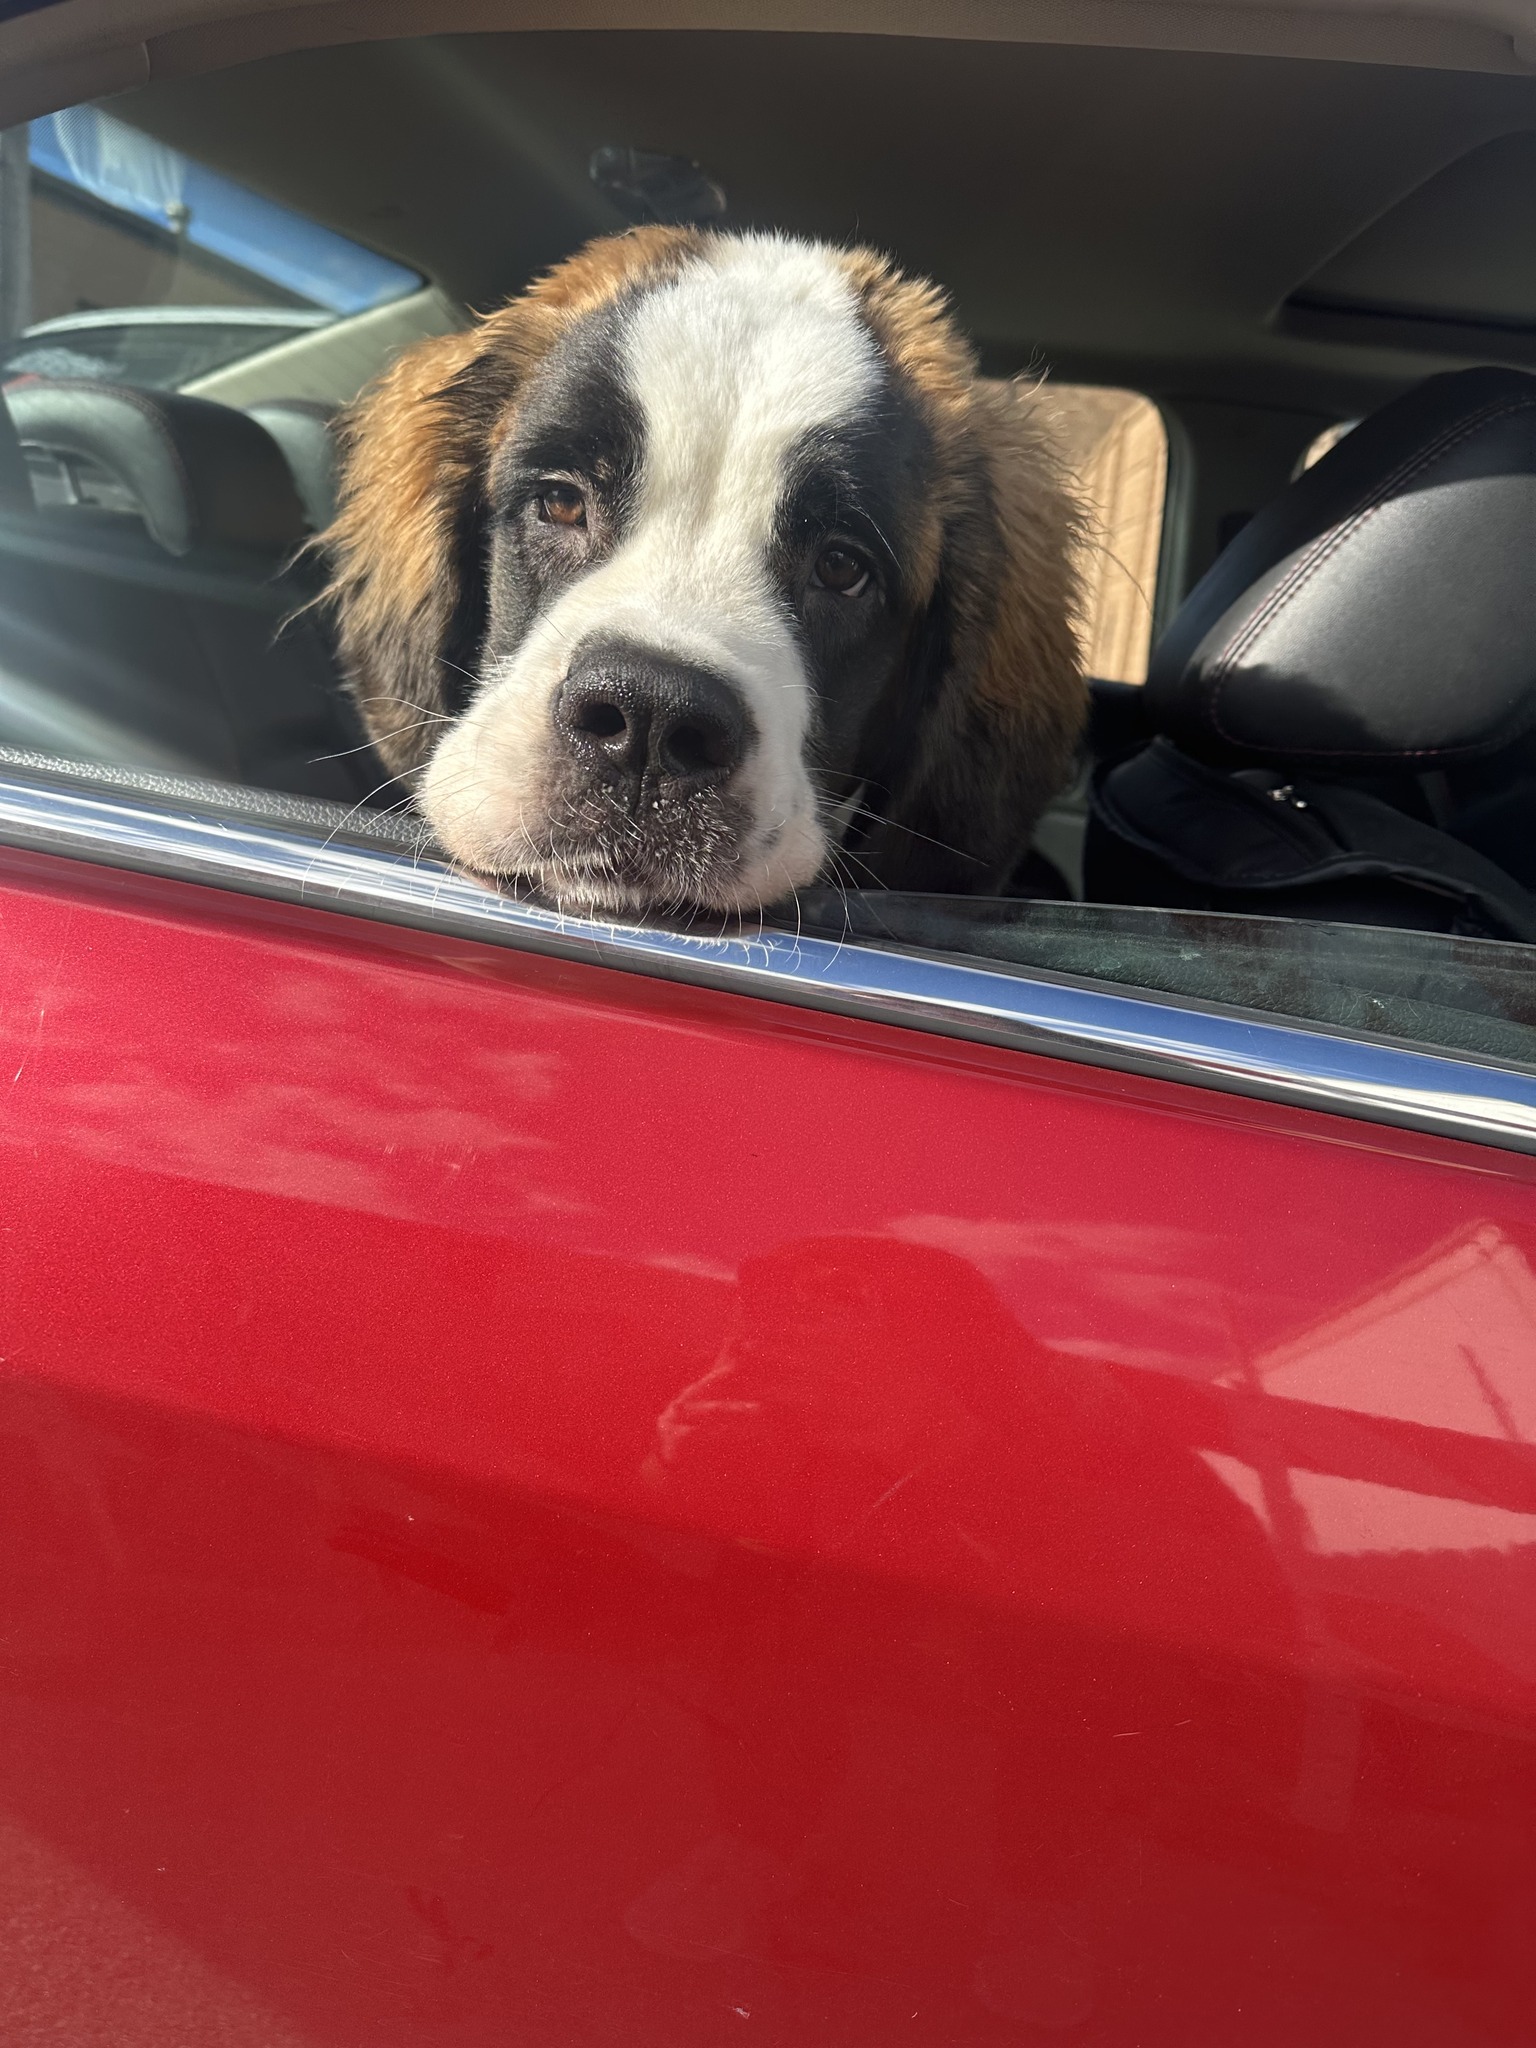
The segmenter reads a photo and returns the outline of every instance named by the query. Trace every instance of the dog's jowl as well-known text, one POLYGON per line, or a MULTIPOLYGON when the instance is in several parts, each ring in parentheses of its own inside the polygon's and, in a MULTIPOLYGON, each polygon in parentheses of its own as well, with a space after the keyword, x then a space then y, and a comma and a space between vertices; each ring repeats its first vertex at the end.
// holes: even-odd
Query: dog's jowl
POLYGON ((999 888, 1020 858, 1043 804, 1065 779, 1084 710, 1074 619, 1078 516, 1035 393, 980 379, 934 288, 902 278, 880 257, 780 238, 644 229, 593 244, 469 332, 420 344, 360 400, 349 421, 342 510, 328 537, 344 659, 368 728, 390 767, 413 778, 424 815, 454 858, 487 875, 522 878, 572 907, 747 910, 783 897, 824 871, 835 832, 857 883, 973 892, 999 888))

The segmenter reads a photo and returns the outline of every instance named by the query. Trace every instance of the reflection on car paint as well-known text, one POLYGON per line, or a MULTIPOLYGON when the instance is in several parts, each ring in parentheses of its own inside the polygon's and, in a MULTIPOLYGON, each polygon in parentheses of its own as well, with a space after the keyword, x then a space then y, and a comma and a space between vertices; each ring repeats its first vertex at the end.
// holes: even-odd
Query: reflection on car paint
POLYGON ((1536 1441, 1536 1379, 1530 1346, 1536 1323, 1536 1278, 1523 1251, 1495 1226, 1484 1223, 1456 1233, 1358 1302, 1256 1361, 1253 1374, 1267 1393, 1519 1442, 1536 1441))

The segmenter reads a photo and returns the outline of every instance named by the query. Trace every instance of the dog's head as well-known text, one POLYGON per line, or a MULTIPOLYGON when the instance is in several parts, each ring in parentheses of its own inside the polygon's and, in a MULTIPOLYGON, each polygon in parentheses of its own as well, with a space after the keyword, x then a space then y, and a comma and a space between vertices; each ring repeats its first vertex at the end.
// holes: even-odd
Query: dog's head
POLYGON ((1083 707, 1074 624, 1076 517, 1030 394, 980 381, 933 288, 904 280, 878 257, 777 238, 644 229, 593 244, 471 331, 420 344, 361 399, 349 422, 341 510, 329 536, 344 662, 371 734, 391 769, 414 777, 423 813, 453 857, 484 874, 526 877, 564 902, 626 911, 698 904, 731 911, 774 900, 815 878, 828 854, 828 810, 861 788, 879 821, 855 830, 861 879, 968 890, 993 886, 1022 850, 1039 809, 1066 774, 1083 707))

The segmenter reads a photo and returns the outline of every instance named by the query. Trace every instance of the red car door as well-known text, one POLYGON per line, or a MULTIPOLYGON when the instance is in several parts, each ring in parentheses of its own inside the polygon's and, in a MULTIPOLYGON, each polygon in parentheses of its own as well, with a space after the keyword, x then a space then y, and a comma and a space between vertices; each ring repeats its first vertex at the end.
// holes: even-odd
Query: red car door
POLYGON ((7 2040, 334 2048, 1003 2042, 1504 2044, 1531 2038, 1536 1654, 1536 1200, 1531 1083, 1512 1072, 870 949, 608 933, 542 918, 392 854, 8 773, 0 798, 4 1067, 0 1646, 0 2035, 7 2040))

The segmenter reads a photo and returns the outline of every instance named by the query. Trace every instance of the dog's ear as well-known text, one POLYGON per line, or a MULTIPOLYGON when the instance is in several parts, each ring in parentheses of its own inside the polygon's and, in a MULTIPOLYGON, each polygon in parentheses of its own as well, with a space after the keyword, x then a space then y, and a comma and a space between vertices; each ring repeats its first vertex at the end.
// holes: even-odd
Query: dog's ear
POLYGON ((431 751, 442 716, 461 707, 477 675, 486 619, 487 479, 491 457, 513 422, 519 390, 573 322, 644 276, 658 276, 679 266, 700 238, 695 230, 652 227, 599 239, 467 331, 429 339, 406 351, 353 405, 341 426, 342 463, 338 515, 318 541, 331 569, 326 598, 336 618, 341 662, 370 736, 390 769, 407 774, 431 751))
POLYGON ((1083 511, 1070 485, 1043 401, 1031 388, 976 378, 949 414, 938 437, 937 568, 930 597, 915 623, 904 687, 908 711, 899 758, 884 777, 883 817, 865 837, 858 856, 888 888, 983 894, 1000 888, 1021 859, 1042 809, 1069 779, 1087 708, 1078 629, 1080 552, 1086 535, 1083 511))
POLYGON ((483 474, 491 435, 516 386, 483 326, 416 344, 361 396, 343 420, 339 514, 321 540, 332 571, 327 595, 336 617, 342 667, 370 736, 386 764, 397 773, 409 771, 429 752, 440 718, 456 700, 457 667, 474 672, 484 620, 483 474))

